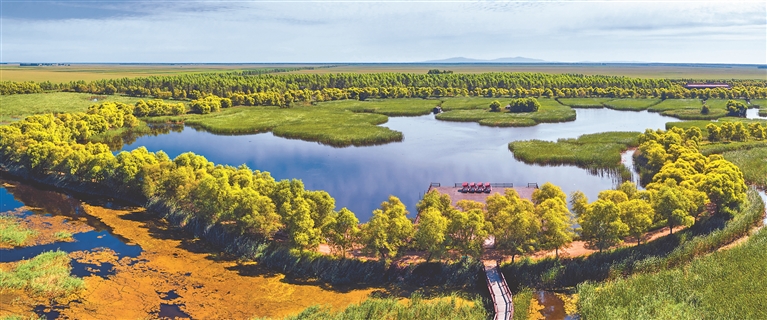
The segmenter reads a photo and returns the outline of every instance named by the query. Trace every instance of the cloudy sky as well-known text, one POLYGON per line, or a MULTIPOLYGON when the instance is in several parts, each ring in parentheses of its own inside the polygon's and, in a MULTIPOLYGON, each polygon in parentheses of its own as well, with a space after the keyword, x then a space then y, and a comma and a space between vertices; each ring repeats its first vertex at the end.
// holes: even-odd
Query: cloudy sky
POLYGON ((767 63, 767 6, 764 1, 727 2, 685 1, 343 1, 129 1, 16 1, 2 0, 0 4, 2 62, 414 62, 462 56, 479 59, 490 59, 520 56, 561 62, 602 61, 687 62, 696 63, 767 63))

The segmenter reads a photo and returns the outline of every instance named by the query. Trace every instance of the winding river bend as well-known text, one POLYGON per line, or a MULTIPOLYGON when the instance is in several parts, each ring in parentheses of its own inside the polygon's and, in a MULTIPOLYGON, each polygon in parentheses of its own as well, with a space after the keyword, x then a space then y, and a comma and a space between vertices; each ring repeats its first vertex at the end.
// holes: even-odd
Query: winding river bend
POLYGON ((512 128, 487 127, 472 123, 438 121, 431 115, 415 117, 391 117, 384 126, 404 133, 404 141, 380 146, 336 148, 316 143, 276 137, 270 133, 231 136, 217 135, 187 127, 182 131, 156 136, 141 137, 131 144, 123 146, 123 150, 131 150, 144 145, 149 151, 164 151, 172 158, 184 152, 192 151, 216 163, 238 166, 244 163, 251 168, 269 172, 277 179, 301 179, 308 189, 325 190, 336 199, 337 208, 346 207, 355 212, 361 221, 367 221, 375 208, 390 195, 398 196, 411 211, 431 182, 450 183, 465 181, 488 182, 509 182, 518 185, 551 182, 561 187, 567 193, 580 189, 592 200, 601 190, 613 188, 618 180, 614 175, 595 173, 572 166, 549 166, 529 165, 516 160, 508 149, 508 142, 535 139, 553 141, 562 138, 575 138, 584 134, 612 131, 643 131, 648 128, 664 130, 666 123, 677 119, 646 111, 636 112, 601 109, 576 109, 577 120, 564 123, 540 124, 532 127, 512 128))

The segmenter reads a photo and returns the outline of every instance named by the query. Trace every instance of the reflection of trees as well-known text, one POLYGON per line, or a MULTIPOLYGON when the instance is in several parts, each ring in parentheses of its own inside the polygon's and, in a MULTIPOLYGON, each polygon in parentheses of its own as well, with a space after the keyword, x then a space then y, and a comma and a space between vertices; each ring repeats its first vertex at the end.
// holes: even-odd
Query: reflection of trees
POLYGON ((86 214, 81 201, 71 196, 58 192, 40 189, 30 185, 11 181, 0 180, 5 183, 15 186, 7 188, 8 192, 12 194, 16 200, 22 202, 25 206, 32 207, 31 211, 41 214, 61 215, 71 217, 84 217, 89 225, 98 231, 111 229, 96 218, 86 214))
POLYGON ((109 146, 110 150, 114 151, 121 150, 126 145, 135 143, 138 138, 145 136, 156 136, 173 132, 182 132, 184 128, 184 124, 148 124, 147 126, 132 128, 127 130, 119 135, 107 136, 99 138, 99 142, 103 143, 109 146))

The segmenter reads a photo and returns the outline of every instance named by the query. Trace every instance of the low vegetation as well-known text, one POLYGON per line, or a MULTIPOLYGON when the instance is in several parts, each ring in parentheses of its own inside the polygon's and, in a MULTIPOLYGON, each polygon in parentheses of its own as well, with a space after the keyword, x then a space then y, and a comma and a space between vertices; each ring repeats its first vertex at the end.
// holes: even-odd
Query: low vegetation
POLYGON ((16 217, 5 215, 0 215, 0 246, 4 245, 13 246, 20 246, 30 237, 36 233, 32 230, 27 229, 20 225, 16 217))
POLYGON ((135 104, 140 100, 139 98, 117 95, 97 95, 86 93, 57 92, 43 93, 2 96, 2 106, 0 109, 0 123, 6 123, 18 120, 34 114, 53 113, 64 113, 85 112, 91 105, 106 102, 117 102, 129 104, 135 104))
MULTIPOLYGON (((575 111, 571 108, 560 104, 552 99, 539 99, 541 105, 537 112, 533 112, 513 113, 504 111, 500 112, 492 112, 488 107, 491 101, 482 105, 483 109, 461 110, 457 110, 447 111, 439 114, 435 117, 440 120, 462 122, 476 122, 482 125, 488 126, 509 127, 516 127, 533 126, 539 123, 548 123, 574 121, 576 116, 575 111)), ((444 110, 450 110, 449 108, 443 107, 444 110)))
POLYGON ((767 190, 767 143, 762 143, 761 147, 744 150, 729 151, 723 153, 724 158, 732 162, 742 170, 745 180, 762 188, 767 190))
POLYGON ((83 288, 85 283, 80 279, 70 276, 71 269, 69 256, 65 252, 57 251, 49 251, 41 254, 29 260, 21 261, 11 270, 0 270, 0 288, 5 289, 19 289, 27 291, 35 295, 40 295, 52 298, 71 294, 83 288))
POLYGON ((366 300, 359 304, 352 305, 341 311, 334 312, 328 308, 317 306, 309 307, 297 315, 285 317, 285 320, 366 319, 397 319, 401 320, 438 319, 459 319, 473 320, 486 319, 488 315, 481 300, 468 301, 456 296, 451 296, 426 300, 414 295, 406 302, 393 298, 373 298, 366 300))
POLYGON ((614 100, 613 98, 560 98, 556 100, 558 100, 561 104, 573 107, 574 108, 601 108, 605 107, 605 103, 609 101, 614 100))
POLYGON ((616 99, 604 103, 605 107, 612 109, 619 110, 623 110, 638 111, 645 110, 663 101, 659 99, 616 99))
POLYGON ((615 319, 638 318, 669 319, 699 319, 703 318, 722 319, 762 319, 767 317, 767 301, 756 297, 762 297, 767 283, 767 266, 764 262, 767 257, 767 233, 763 230, 750 238, 745 244, 694 260, 689 265, 648 274, 644 274, 605 283, 588 283, 579 286, 578 290, 580 294, 579 307, 581 316, 586 319, 615 319))
POLYGON ((529 288, 522 288, 512 295, 512 302, 515 310, 513 320, 519 320, 536 319, 528 316, 529 311, 531 307, 531 303, 533 300, 533 291, 529 288))
POLYGON ((576 139, 560 139, 555 142, 537 140, 517 141, 509 143, 509 148, 517 159, 530 163, 549 165, 571 164, 582 168, 595 169, 606 169, 617 170, 623 174, 630 174, 621 163, 621 157, 620 153, 630 147, 637 147, 639 132, 606 132, 602 133, 582 135, 576 139))

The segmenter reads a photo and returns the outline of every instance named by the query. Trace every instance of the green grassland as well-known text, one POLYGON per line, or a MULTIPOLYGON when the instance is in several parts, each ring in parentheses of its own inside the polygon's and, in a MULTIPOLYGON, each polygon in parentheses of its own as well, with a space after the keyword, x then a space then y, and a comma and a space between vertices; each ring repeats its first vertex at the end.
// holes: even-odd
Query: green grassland
POLYGON ((724 152, 723 155, 726 159, 732 162, 740 168, 744 175, 745 180, 762 188, 767 190, 767 142, 762 142, 762 147, 759 147, 746 150, 740 150, 724 152))
POLYGON ((527 163, 531 163, 549 165, 570 164, 584 168, 603 169, 618 169, 623 167, 620 162, 620 153, 629 147, 638 145, 639 132, 606 132, 602 133, 582 135, 576 139, 560 139, 555 142, 537 140, 517 141, 509 143, 509 148, 513 153, 515 158, 527 163))
POLYGON ((120 102, 128 104, 134 104, 142 98, 131 97, 116 95, 96 95, 85 93, 54 92, 54 93, 23 94, 11 95, 4 95, 0 96, 0 123, 5 123, 17 120, 33 114, 48 113, 60 113, 81 112, 86 111, 88 107, 96 103, 109 102, 120 102), (98 98, 98 102, 92 100, 98 98))
POLYGON ((339 65, 333 68, 295 71, 291 73, 378 73, 387 72, 426 73, 429 69, 449 70, 459 73, 512 72, 535 72, 556 74, 571 73, 575 74, 621 76, 643 78, 693 79, 751 79, 764 80, 764 70, 752 65, 679 65, 657 64, 573 64, 551 63, 458 63, 448 64, 426 63, 390 64, 366 64, 360 63, 339 65))
POLYGON ((468 320, 485 319, 489 316, 484 308, 482 301, 478 300, 471 301, 455 296, 446 297, 427 300, 413 296, 409 301, 401 301, 395 298, 374 298, 368 299, 359 304, 352 305, 341 311, 334 312, 329 309, 318 306, 309 307, 297 315, 285 317, 284 320, 289 320, 362 319, 397 319, 401 320, 418 319, 464 319, 468 320))
POLYGON ((377 125, 388 122, 388 117, 382 114, 362 113, 354 112, 340 108, 336 104, 328 107, 320 106, 298 106, 291 108, 265 107, 237 107, 225 109, 220 112, 205 115, 189 114, 184 116, 152 118, 148 121, 160 122, 171 121, 182 121, 190 125, 218 134, 246 134, 272 131, 277 136, 320 142, 326 144, 334 146, 369 145, 378 144, 402 140, 403 136, 401 132, 394 131, 377 125))
POLYGON ((16 217, 5 215, 0 215, 0 245, 20 246, 31 236, 35 233, 33 230, 26 229, 20 225, 16 217))
POLYGON ((84 287, 84 282, 80 279, 70 276, 71 269, 69 256, 65 252, 59 251, 50 251, 41 254, 29 260, 25 260, 18 263, 13 270, 0 270, 0 289, 21 289, 35 295, 41 295, 52 297, 68 295, 84 287))
POLYGON ((558 101, 564 105, 570 106, 576 108, 600 108, 604 107, 607 102, 613 100, 613 98, 559 98, 558 101))
MULTIPOLYGON (((575 112, 571 107, 562 105, 553 99, 539 99, 541 106, 537 112, 521 113, 511 113, 504 110, 500 112, 491 112, 487 107, 483 109, 454 110, 441 113, 436 116, 437 119, 446 121, 467 122, 476 122, 481 125, 503 127, 516 127, 533 126, 539 123, 548 123, 574 121, 576 116, 575 112)), ((504 105, 504 99, 488 99, 489 101, 498 100, 504 105)), ((461 107, 469 108, 468 104, 461 107)))
POLYGON ((590 283, 579 286, 579 310, 583 319, 763 319, 767 318, 767 299, 763 299, 765 286, 767 286, 767 266, 764 262, 767 258, 767 231, 763 230, 751 237, 746 243, 727 250, 715 252, 707 256, 694 260, 688 265, 651 274, 644 274, 599 284, 590 283))
POLYGON ((607 108, 618 110, 623 110, 638 111, 645 110, 661 102, 661 99, 616 99, 604 103, 607 108))
POLYGON ((682 121, 674 122, 670 122, 666 123, 666 128, 667 130, 673 127, 678 127, 686 130, 687 129, 693 127, 697 127, 701 129, 705 134, 706 131, 706 127, 709 123, 713 123, 719 125, 724 122, 743 122, 744 124, 757 123, 762 123, 763 126, 767 125, 767 120, 763 119, 749 119, 737 117, 724 117, 714 121, 704 120, 682 121))
POLYGON ((17 65, 8 65, 0 66, 0 72, 3 81, 34 81, 38 82, 49 81, 53 83, 58 83, 74 81, 89 81, 107 79, 159 76, 217 72, 228 72, 269 68, 299 68, 308 66, 319 67, 328 65, 315 64, 184 64, 74 64, 67 66, 49 66, 21 67, 17 65))
POLYGON ((425 115, 431 113, 433 108, 441 104, 441 100, 431 99, 409 98, 401 99, 372 99, 363 101, 353 100, 340 100, 320 103, 317 107, 340 110, 340 111, 347 110, 358 113, 375 113, 390 116, 416 116, 425 115))

